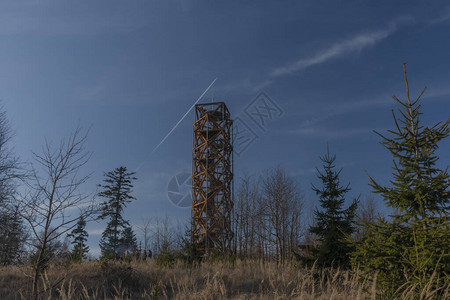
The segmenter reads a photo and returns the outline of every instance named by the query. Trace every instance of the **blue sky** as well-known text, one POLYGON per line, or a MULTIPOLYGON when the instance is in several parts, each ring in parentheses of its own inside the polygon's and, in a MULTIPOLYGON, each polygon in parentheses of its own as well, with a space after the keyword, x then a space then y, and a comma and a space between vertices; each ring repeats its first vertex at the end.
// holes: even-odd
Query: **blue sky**
MULTIPOLYGON (((391 96, 405 97, 402 64, 406 60, 413 96, 426 85, 428 89, 423 98, 424 124, 448 119, 450 110, 450 4, 446 1, 217 1, 180 1, 1 1, 0 7, 0 97, 15 133, 14 148, 24 161, 31 161, 31 150, 39 151, 45 138, 55 142, 68 135, 79 124, 91 128, 86 148, 94 153, 85 171, 94 173, 86 189, 91 189, 102 180, 102 173, 123 165, 134 171, 139 167, 135 189, 136 201, 128 206, 125 216, 134 224, 140 223, 142 217, 168 216, 181 223, 189 218, 190 210, 175 207, 167 198, 167 184, 174 175, 191 170, 192 123, 194 114, 189 115, 152 155, 153 150, 216 77, 216 82, 200 102, 225 101, 234 117, 245 117, 244 109, 263 90, 283 111, 282 115, 269 121, 262 130, 245 118, 258 137, 235 161, 235 172, 238 179, 245 171, 257 174, 268 168, 282 166, 294 177, 309 204, 316 200, 310 190, 311 182, 317 182, 314 171, 329 142, 331 152, 337 154, 337 165, 343 167, 342 181, 351 183, 353 196, 370 193, 364 169, 381 182, 390 180, 391 156, 378 144, 379 139, 371 130, 383 131, 393 127, 390 110, 396 106, 391 96)), ((89 225, 91 249, 96 253, 99 234, 105 224, 94 223, 89 225)), ((449 164, 450 143, 447 139, 439 150, 442 167, 449 164)))

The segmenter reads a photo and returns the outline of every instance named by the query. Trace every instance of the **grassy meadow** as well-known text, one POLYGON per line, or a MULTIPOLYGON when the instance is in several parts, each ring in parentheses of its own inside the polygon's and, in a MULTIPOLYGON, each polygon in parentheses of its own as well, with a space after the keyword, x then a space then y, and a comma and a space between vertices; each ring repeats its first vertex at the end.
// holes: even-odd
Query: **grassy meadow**
MULTIPOLYGON (((309 269, 302 268, 292 263, 281 265, 271 262, 237 260, 233 262, 206 262, 191 266, 178 262, 170 266, 158 266, 154 260, 146 262, 104 262, 94 261, 68 265, 52 265, 40 279, 41 299, 232 299, 376 299, 376 281, 362 278, 354 271, 309 269)), ((1 267, 0 272, 0 299, 30 299, 31 280, 27 267, 1 267)), ((422 291, 422 299, 432 299, 436 292, 426 287, 422 291)), ((402 299, 412 299, 412 293, 404 292, 402 299)), ((445 296, 450 297, 448 286, 445 296)))

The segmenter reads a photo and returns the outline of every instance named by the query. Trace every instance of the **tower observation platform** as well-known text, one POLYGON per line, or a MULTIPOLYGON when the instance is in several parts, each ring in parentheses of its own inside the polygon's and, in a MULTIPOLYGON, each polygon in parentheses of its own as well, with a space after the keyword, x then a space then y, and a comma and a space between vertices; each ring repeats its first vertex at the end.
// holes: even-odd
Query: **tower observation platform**
POLYGON ((233 174, 233 161, 232 128, 233 122, 230 117, 230 113, 224 102, 215 102, 217 103, 199 104, 195 106, 195 119, 193 126, 192 201, 192 237, 195 247, 206 254, 214 250, 226 253, 231 249, 231 242, 233 235, 231 224, 231 216, 233 205, 232 196, 233 174))

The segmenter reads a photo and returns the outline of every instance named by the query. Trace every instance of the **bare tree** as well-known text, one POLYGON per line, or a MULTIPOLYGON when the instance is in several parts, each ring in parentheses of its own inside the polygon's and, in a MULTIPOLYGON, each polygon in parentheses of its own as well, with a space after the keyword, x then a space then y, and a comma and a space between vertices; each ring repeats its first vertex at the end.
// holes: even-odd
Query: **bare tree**
POLYGON ((166 215, 162 220, 158 218, 155 219, 154 225, 151 231, 153 235, 153 247, 157 254, 166 253, 172 251, 176 243, 176 232, 174 228, 166 215))
POLYGON ((237 190, 235 201, 233 219, 235 237, 234 235, 235 253, 242 257, 253 257, 257 256, 256 250, 257 248, 258 234, 257 236, 259 220, 261 217, 259 206, 259 199, 258 182, 255 182, 250 175, 245 174, 241 180, 241 183, 237 190))
POLYGON ((137 225, 137 229, 142 233, 144 240, 144 251, 145 249, 146 253, 149 248, 150 235, 151 223, 152 221, 150 217, 145 217, 147 218, 142 218, 141 224, 137 225))
POLYGON ((302 234, 303 224, 301 217, 303 206, 303 200, 294 181, 286 173, 283 169, 278 168, 269 171, 257 181, 253 180, 248 174, 244 175, 237 190, 233 214, 234 244, 235 253, 241 257, 265 259, 275 257, 279 262, 283 262, 290 257, 298 246, 300 238, 302 234))
POLYGON ((23 198, 21 213, 23 218, 27 221, 36 242, 36 253, 32 265, 33 274, 32 293, 33 298, 37 299, 39 294, 38 283, 41 274, 47 266, 47 252, 50 245, 75 226, 80 216, 86 219, 93 211, 93 202, 88 195, 80 191, 80 186, 86 182, 89 176, 79 176, 80 169, 86 164, 90 157, 90 153, 84 150, 84 146, 88 133, 83 134, 79 126, 67 141, 63 140, 57 149, 53 149, 50 143, 46 141, 42 154, 33 153, 36 163, 42 170, 42 175, 33 166, 33 178, 29 184, 30 192, 23 198))
POLYGON ((300 220, 303 204, 302 198, 297 191, 297 187, 293 180, 289 177, 283 169, 278 168, 268 172, 265 178, 263 178, 262 195, 263 204, 262 209, 267 221, 267 234, 273 248, 275 246, 275 254, 278 262, 282 263, 292 254, 292 250, 297 246, 300 236, 301 225, 300 220))
POLYGON ((247 174, 245 174, 240 186, 238 188, 233 209, 234 239, 234 252, 241 257, 248 257, 248 237, 249 217, 250 213, 249 208, 251 183, 250 178, 247 174))
POLYGON ((357 218, 356 225, 356 229, 353 236, 355 240, 361 240, 367 232, 367 224, 376 222, 377 216, 381 213, 378 208, 377 204, 372 194, 366 196, 364 200, 360 202, 356 214, 357 218))

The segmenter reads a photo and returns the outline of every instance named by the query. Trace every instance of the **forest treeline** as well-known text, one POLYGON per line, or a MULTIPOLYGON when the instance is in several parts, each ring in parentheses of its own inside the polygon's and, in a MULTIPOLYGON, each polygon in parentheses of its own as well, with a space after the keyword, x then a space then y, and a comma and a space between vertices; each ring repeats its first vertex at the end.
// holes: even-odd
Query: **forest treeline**
POLYGON ((317 181, 311 188, 316 196, 314 210, 308 210, 302 194, 293 178, 282 168, 274 168, 258 176, 246 174, 236 186, 232 219, 234 235, 230 253, 213 253, 206 259, 192 243, 190 225, 174 225, 168 218, 142 219, 133 227, 125 217, 126 205, 135 199, 133 192, 135 173, 122 166, 104 173, 104 178, 95 193, 85 193, 83 185, 90 179, 82 173, 91 155, 85 148, 87 133, 79 127, 56 148, 46 142, 41 153, 33 153, 35 162, 31 168, 23 165, 12 150, 10 128, 4 109, 0 114, 0 264, 4 266, 29 266, 30 297, 37 299, 47 287, 41 280, 51 264, 82 263, 89 259, 87 223, 94 220, 106 220, 106 225, 100 241, 101 262, 115 261, 121 258, 140 260, 151 248, 158 266, 169 267, 178 260, 190 265, 209 259, 230 260, 241 259, 324 269, 344 269, 369 278, 377 285, 376 293, 386 298, 396 298, 408 293, 420 299, 424 289, 431 290, 433 298, 443 298, 449 295, 450 269, 450 222, 449 217, 450 181, 447 166, 442 167, 436 152, 440 143, 450 134, 449 119, 425 127, 421 120, 421 97, 425 90, 415 99, 410 96, 405 64, 406 97, 403 101, 394 96, 399 110, 392 111, 393 127, 386 133, 378 133, 382 146, 392 154, 392 175, 389 186, 382 185, 368 174, 373 193, 383 200, 383 204, 376 204, 374 196, 349 198, 350 185, 341 176, 341 170, 336 168, 336 157, 329 149, 319 156, 323 165, 317 167, 317 181), (383 214, 382 205, 388 209, 389 214, 383 214))

